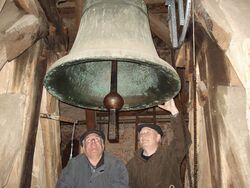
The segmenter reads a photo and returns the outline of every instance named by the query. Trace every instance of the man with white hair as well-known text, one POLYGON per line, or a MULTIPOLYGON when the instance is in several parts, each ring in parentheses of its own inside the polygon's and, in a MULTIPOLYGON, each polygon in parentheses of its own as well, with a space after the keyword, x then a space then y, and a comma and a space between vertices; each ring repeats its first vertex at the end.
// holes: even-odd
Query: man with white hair
POLYGON ((80 154, 74 158, 70 160, 66 167, 64 168, 62 173, 57 183, 56 188, 128 188, 128 175, 127 170, 123 162, 110 154, 104 151, 105 136, 103 132, 99 130, 94 129, 92 130, 87 130, 80 138, 80 143, 84 151, 84 154, 80 154))
POLYGON ((171 124, 175 125, 174 132, 174 138, 169 146, 168 144, 163 145, 161 144, 163 135, 163 131, 159 125, 151 124, 140 124, 137 129, 140 149, 136 151, 134 157, 128 162, 127 167, 129 175, 129 188, 179 188, 183 187, 180 176, 180 165, 184 157, 187 152, 191 142, 189 133, 186 126, 181 122, 183 122, 173 100, 170 100, 163 105, 159 105, 159 107, 171 112, 171 124))

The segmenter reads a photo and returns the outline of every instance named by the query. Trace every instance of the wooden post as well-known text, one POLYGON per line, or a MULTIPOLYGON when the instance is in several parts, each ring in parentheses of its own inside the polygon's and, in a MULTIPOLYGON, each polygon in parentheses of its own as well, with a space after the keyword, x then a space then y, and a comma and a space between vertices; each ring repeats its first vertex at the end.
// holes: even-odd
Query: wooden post
POLYGON ((91 110, 86 110, 86 121, 87 129, 92 129, 96 128, 96 118, 95 111, 91 110))

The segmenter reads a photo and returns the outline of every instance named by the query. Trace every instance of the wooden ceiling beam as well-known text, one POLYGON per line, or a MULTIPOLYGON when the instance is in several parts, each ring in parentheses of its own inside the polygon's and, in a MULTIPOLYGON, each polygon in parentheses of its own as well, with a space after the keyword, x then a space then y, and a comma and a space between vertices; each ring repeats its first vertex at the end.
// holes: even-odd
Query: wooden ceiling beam
MULTIPOLYGON (((141 110, 137 111, 123 111, 119 112, 119 117, 130 116, 146 116, 161 115, 169 115, 170 113, 166 111, 162 110, 156 110, 155 112, 151 110, 151 111, 144 110, 141 110)), ((108 117, 108 112, 97 112, 96 116, 99 117, 108 117)))
POLYGON ((33 15, 24 15, 23 17, 16 21, 16 23, 10 28, 6 31, 5 35, 4 40, 3 39, 5 45, 7 54, 7 58, 9 61, 15 58, 37 41, 40 37, 39 36, 40 33, 45 33, 45 29, 43 32, 41 28, 43 24, 33 15))
POLYGON ((160 5, 156 4, 158 5, 147 6, 148 12, 152 13, 153 14, 162 14, 166 15, 167 18, 167 15, 168 9, 165 5, 165 4, 160 5))
POLYGON ((34 0, 14 0, 15 4, 19 7, 20 7, 26 12, 30 14, 32 14, 39 18, 41 18, 46 20, 46 17, 44 12, 38 1, 34 0))
POLYGON ((164 22, 160 20, 158 16, 151 13, 149 13, 149 19, 151 30, 153 33, 163 41, 165 42, 168 47, 171 47, 172 45, 171 41, 170 36, 169 30, 167 26, 164 22))
POLYGON ((165 0, 145 0, 143 1, 147 4, 160 4, 165 3, 165 0))
POLYGON ((11 61, 22 53, 32 45, 39 39, 45 36, 47 32, 46 25, 46 21, 32 14, 26 14, 21 10, 17 8, 15 4, 11 1, 7 1, 5 6, 1 12, 0 17, 0 23, 3 23, 0 27, 0 32, 2 33, 0 36, 0 47, 2 56, 0 60, 0 71, 7 61, 11 61))
POLYGON ((57 34, 62 35, 64 35, 63 30, 64 26, 61 18, 58 11, 57 10, 56 4, 56 0, 37 0, 40 2, 41 6, 42 7, 49 22, 53 23, 53 24, 56 28, 57 34))
POLYGON ((86 116, 86 121, 87 129, 95 129, 96 127, 96 112, 92 110, 85 110, 86 116))

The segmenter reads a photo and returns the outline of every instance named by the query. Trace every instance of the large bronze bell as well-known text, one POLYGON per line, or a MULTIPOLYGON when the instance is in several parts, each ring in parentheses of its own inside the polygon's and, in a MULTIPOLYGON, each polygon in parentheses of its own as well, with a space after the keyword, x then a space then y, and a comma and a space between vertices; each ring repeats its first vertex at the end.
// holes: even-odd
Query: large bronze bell
POLYGON ((106 111, 108 109, 104 106, 103 99, 109 94, 112 87, 111 82, 111 70, 112 62, 117 63, 117 92, 123 99, 124 104, 119 111, 138 110, 148 108, 159 104, 174 97, 180 91, 180 80, 178 75, 174 69, 166 62, 159 58, 153 43, 150 31, 146 7, 143 0, 86 0, 78 33, 70 53, 54 63, 48 71, 45 78, 44 84, 49 93, 66 103, 89 109, 106 111))

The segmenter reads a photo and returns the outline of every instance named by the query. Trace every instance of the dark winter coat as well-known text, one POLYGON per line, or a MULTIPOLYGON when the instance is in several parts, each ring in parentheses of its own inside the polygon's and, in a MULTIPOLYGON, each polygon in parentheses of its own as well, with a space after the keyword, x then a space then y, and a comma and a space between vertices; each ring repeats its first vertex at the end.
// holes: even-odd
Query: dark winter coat
POLYGON ((142 149, 136 150, 135 156, 128 162, 127 167, 129 174, 129 188, 169 188, 172 184, 176 188, 181 188, 182 184, 180 176, 180 165, 184 157, 187 152, 191 142, 190 138, 190 134, 186 127, 183 124, 180 115, 171 118, 171 124, 174 130, 174 138, 170 145, 163 145, 158 148, 155 154, 153 154, 147 161, 141 157, 142 149), (185 134, 186 140, 184 137, 184 128, 185 130, 185 134), (175 130, 180 129, 177 131, 175 130))
POLYGON ((122 161, 116 158, 108 153, 104 152, 104 164, 103 164, 94 171, 96 172, 91 173, 91 167, 89 161, 85 155, 81 154, 69 161, 67 165, 63 170, 61 175, 57 183, 56 188, 128 188, 128 175, 127 170, 125 166, 122 161))

